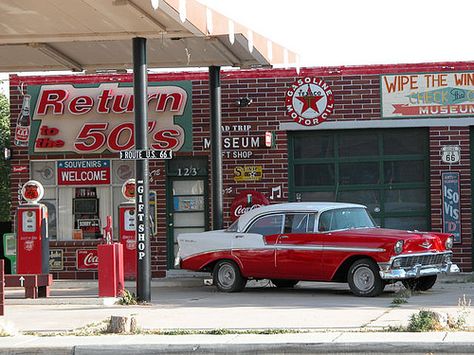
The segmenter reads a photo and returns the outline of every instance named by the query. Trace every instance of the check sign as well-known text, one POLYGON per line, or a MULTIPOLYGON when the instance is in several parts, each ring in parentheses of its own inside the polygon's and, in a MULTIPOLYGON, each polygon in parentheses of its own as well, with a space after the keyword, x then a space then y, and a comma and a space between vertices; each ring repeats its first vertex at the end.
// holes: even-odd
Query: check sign
POLYGON ((131 150, 127 151, 120 151, 120 160, 129 160, 150 159, 162 160, 167 159, 172 159, 173 153, 172 155, 172 150, 131 150))

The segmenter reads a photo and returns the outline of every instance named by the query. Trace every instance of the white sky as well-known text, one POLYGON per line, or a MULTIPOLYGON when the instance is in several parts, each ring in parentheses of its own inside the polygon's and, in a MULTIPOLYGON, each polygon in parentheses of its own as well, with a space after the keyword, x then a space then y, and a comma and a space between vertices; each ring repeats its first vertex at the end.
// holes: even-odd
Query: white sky
MULTIPOLYGON (((474 60, 473 25, 474 1, 468 0, 327 0, 199 0, 218 11, 299 54, 301 66, 325 66, 410 63, 448 61, 467 61, 474 60)), ((0 85, 0 91, 6 92, 6 85, 0 85)), ((6 75, 0 75, 0 80, 4 79, 6 75)))
POLYGON ((444 61, 465 61, 474 60, 474 47, 472 43, 474 2, 469 0, 317 0, 199 0, 227 16, 249 27, 282 45, 300 54, 301 66, 334 66, 343 65, 409 63, 444 61))

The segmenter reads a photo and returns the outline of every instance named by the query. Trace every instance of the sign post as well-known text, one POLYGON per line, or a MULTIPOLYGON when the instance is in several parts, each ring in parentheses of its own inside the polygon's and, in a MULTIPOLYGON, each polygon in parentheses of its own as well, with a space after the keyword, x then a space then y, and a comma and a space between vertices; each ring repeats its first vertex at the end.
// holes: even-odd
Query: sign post
MULTIPOLYGON (((148 159, 136 159, 136 215, 137 251, 137 276, 136 280, 137 296, 138 300, 144 302, 151 302, 151 250, 149 236, 148 205, 149 194, 148 193, 148 159)), ((135 148, 138 150, 144 150, 148 148, 147 139, 147 71, 146 46, 146 39, 141 37, 133 38, 133 67, 135 110, 135 148)))

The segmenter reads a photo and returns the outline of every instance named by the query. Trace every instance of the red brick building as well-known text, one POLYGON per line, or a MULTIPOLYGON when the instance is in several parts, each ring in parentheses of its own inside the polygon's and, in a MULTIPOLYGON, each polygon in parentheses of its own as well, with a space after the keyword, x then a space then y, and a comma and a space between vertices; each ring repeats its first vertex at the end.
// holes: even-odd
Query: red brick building
MULTIPOLYGON (((222 113, 224 204, 225 226, 231 222, 231 203, 240 192, 250 190, 262 193, 273 203, 288 201, 344 201, 366 204, 377 222, 383 227, 454 232, 456 239, 454 261, 465 271, 472 271, 472 242, 471 145, 474 122, 474 72, 474 62, 327 68, 303 68, 298 75, 294 69, 222 71, 222 113), (330 104, 327 93, 332 95, 333 107, 319 124, 302 125, 287 112, 286 96, 299 78, 324 79, 326 93, 310 92, 330 104), (271 132, 275 138, 271 148, 265 145, 265 132, 271 132)), ((96 278, 94 266, 77 260, 99 243, 106 215, 112 215, 117 239, 118 205, 124 200, 120 193, 123 182, 133 175, 133 162, 120 160, 118 150, 129 149, 132 144, 133 105, 130 75, 70 75, 66 76, 10 76, 11 132, 15 131, 23 100, 21 89, 31 95, 31 131, 28 147, 15 146, 12 133, 12 215, 19 201, 18 187, 30 179, 42 181, 46 191, 44 201, 50 210, 50 247, 56 254, 53 271, 58 278, 96 278), (98 174, 85 174, 95 167, 98 174)), ((209 229, 211 220, 209 130, 209 93, 207 72, 149 74, 150 131, 149 142, 152 149, 172 149, 176 152, 172 161, 150 160, 150 185, 154 225, 152 241, 152 276, 163 277, 173 266, 176 234, 209 229)), ((305 97, 308 87, 295 87, 294 96, 305 97)), ((317 105, 309 103, 303 110, 320 111, 317 105)))

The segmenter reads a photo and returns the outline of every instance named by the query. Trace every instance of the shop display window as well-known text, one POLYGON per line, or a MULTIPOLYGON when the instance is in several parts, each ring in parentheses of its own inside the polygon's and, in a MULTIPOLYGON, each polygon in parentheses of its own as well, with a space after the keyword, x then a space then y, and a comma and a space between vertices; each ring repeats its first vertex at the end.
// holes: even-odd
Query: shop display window
POLYGON ((103 228, 106 224, 106 217, 111 214, 114 224, 114 239, 118 238, 118 205, 125 201, 121 193, 121 186, 127 180, 135 176, 134 161, 111 160, 111 184, 107 185, 87 186, 66 186, 58 185, 57 170, 57 160, 31 161, 31 178, 42 183, 45 189, 45 195, 42 201, 48 208, 49 219, 48 226, 50 240, 66 241, 73 240, 96 240, 102 238, 103 228))

